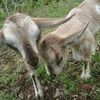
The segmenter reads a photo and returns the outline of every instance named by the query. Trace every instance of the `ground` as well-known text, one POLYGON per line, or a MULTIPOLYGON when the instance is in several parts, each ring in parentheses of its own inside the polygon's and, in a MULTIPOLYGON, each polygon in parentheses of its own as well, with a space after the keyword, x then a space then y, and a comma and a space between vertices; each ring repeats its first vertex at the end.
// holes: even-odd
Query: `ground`
MULTIPOLYGON (((92 68, 91 69, 91 73, 92 77, 89 79, 85 81, 83 81, 80 79, 80 75, 82 70, 81 65, 82 67, 82 62, 77 62, 71 59, 71 55, 70 57, 63 70, 63 71, 58 77, 54 78, 49 77, 46 73, 43 62, 40 63, 41 67, 38 72, 38 78, 41 83, 43 92, 44 92, 44 99, 42 100, 100 100, 100 63, 93 61, 91 64, 92 68), (66 67, 67 65, 67 69, 66 67)), ((29 76, 25 66, 20 56, 18 55, 13 51, 6 47, 5 46, 2 50, 2 54, 0 56, 0 96, 0 100, 35 100, 34 92, 34 88, 32 84, 32 82, 29 76)), ((99 56, 100 58, 100 55, 99 56)), ((100 59, 99 60, 100 62, 100 59)))

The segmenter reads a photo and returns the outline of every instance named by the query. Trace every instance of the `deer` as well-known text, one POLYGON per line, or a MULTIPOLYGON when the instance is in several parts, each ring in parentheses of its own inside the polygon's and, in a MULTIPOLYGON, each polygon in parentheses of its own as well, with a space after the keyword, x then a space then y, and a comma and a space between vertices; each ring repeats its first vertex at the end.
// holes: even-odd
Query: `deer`
POLYGON ((75 16, 74 16, 67 22, 59 26, 56 30, 52 31, 47 34, 42 38, 40 40, 38 45, 39 49, 39 54, 40 52, 41 57, 44 61, 46 66, 45 67, 47 71, 47 74, 52 76, 55 77, 59 75, 64 67, 69 55, 69 49, 73 50, 72 51, 72 57, 73 59, 78 61, 82 61, 83 63, 82 73, 80 78, 83 80, 84 80, 91 77, 90 68, 91 58, 91 54, 95 54, 96 48, 97 47, 96 36, 98 32, 100 29, 100 0, 85 0, 77 7, 72 9, 67 15, 67 17, 75 13, 75 16))
POLYGON ((37 77, 37 71, 39 68, 39 64, 40 58, 37 45, 39 40, 41 37, 41 33, 43 30, 44 29, 52 27, 57 26, 66 22, 73 17, 73 15, 67 18, 34 18, 29 16, 22 13, 16 13, 7 18, 3 26, 3 29, 0 30, 0 47, 3 47, 1 46, 6 45, 20 54, 22 58, 29 73, 32 80, 35 91, 35 95, 36 99, 41 100, 43 97, 43 92, 41 88, 41 85, 37 77))

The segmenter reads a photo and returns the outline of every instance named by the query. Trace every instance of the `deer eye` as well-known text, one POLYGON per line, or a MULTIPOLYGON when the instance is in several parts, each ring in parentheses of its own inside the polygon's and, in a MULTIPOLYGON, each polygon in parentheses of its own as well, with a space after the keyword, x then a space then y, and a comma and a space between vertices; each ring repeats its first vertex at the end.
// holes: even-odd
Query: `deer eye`
POLYGON ((62 55, 61 57, 57 59, 57 65, 59 65, 63 58, 62 55))

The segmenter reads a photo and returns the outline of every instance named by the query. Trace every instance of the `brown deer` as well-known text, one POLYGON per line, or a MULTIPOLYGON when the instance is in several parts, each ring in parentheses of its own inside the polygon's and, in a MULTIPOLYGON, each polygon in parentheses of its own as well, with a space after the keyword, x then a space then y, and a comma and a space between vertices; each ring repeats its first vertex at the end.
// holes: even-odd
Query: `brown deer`
POLYGON ((41 56, 45 62, 46 64, 46 69, 49 75, 50 74, 55 76, 58 75, 62 70, 62 69, 64 66, 68 57, 69 49, 69 48, 73 48, 72 49, 73 58, 79 61, 81 60, 85 61, 84 62, 83 70, 81 76, 82 79, 86 79, 90 77, 90 70, 89 66, 91 59, 91 54, 92 52, 95 53, 96 45, 95 37, 96 33, 100 30, 100 0, 84 0, 79 6, 71 10, 67 16, 67 17, 75 13, 75 17, 74 15, 68 22, 61 25, 54 31, 49 33, 42 38, 39 43, 39 51, 41 56), (81 56, 81 52, 83 56, 82 58, 81 56))
POLYGON ((0 47, 5 44, 6 45, 19 52, 22 57, 27 68, 29 72, 32 79, 33 84, 35 89, 35 94, 38 100, 40 100, 43 96, 43 94, 40 83, 37 78, 36 73, 36 72, 39 67, 39 54, 37 46, 37 44, 40 38, 41 32, 42 29, 45 28, 56 26, 57 26, 66 22, 73 17, 73 15, 67 18, 33 18, 24 14, 20 13, 17 13, 7 18, 4 24, 3 28, 0 32, 0 47))

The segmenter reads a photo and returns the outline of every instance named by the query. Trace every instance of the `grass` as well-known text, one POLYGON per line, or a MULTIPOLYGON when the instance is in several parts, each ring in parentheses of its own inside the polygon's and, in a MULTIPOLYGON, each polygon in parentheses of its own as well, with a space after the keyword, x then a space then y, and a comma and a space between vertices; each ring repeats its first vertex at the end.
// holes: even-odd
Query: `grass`
MULTIPOLYGON (((66 63, 65 68, 64 68, 62 73, 55 79, 54 79, 47 75, 46 70, 45 70, 43 61, 40 62, 40 66, 38 73, 39 80, 41 81, 42 86, 45 86, 46 82, 48 84, 53 83, 53 80, 55 80, 58 84, 65 88, 61 91, 59 95, 65 99, 71 100, 77 94, 79 97, 80 95, 82 96, 78 99, 81 100, 100 100, 100 50, 98 50, 95 56, 92 56, 91 71, 92 78, 82 81, 80 80, 80 76, 82 69, 82 62, 78 63, 72 60, 72 59, 71 55, 66 63), (86 99, 83 99, 84 98, 86 99)), ((16 53, 5 46, 4 47, 0 49, 0 100, 20 100, 19 93, 21 90, 21 86, 22 84, 24 88, 26 88, 27 84, 31 84, 31 80, 29 76, 28 75, 22 60, 16 53), (20 85, 18 84, 22 82, 23 83, 20 85), (24 86, 23 84, 24 82, 24 86), (22 79, 24 80, 21 80, 22 79)), ((63 1, 65 0, 61 0, 58 2, 52 1, 50 4, 42 6, 39 6, 39 4, 32 9, 31 8, 32 12, 31 13, 37 17, 65 17, 67 14, 72 8, 77 6, 82 0, 71 0, 63 1)), ((46 33, 51 30, 50 28, 50 30, 46 30, 42 33, 46 33)), ((2 28, 3 23, 0 23, 0 27, 2 28)), ((27 14, 29 13, 27 12, 26 12, 27 14)))

